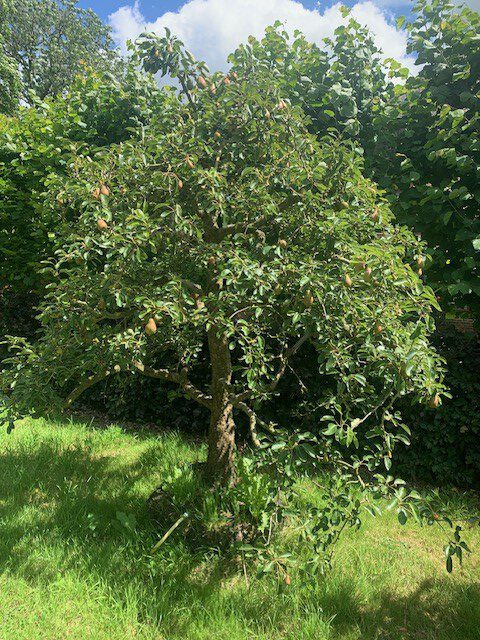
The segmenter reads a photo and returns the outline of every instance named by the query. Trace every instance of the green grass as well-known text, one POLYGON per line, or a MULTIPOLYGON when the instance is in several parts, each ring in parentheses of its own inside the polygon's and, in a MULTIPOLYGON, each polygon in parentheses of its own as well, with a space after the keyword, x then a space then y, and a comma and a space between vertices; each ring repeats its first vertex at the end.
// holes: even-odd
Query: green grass
MULTIPOLYGON (((195 460, 202 452, 198 444, 171 433, 127 432, 115 426, 100 430, 78 422, 53 424, 42 421, 25 421, 10 435, 0 434, 0 640, 126 639, 159 640, 316 639, 361 640, 461 640, 480 639, 480 533, 478 528, 466 534, 475 553, 450 575, 445 572, 441 548, 443 535, 435 528, 400 527, 392 513, 376 519, 368 517, 359 532, 348 532, 339 546, 332 572, 322 579, 294 580, 289 588, 279 591, 274 581, 250 577, 248 587, 242 572, 225 561, 193 554, 179 534, 173 535, 153 559, 148 552, 160 534, 149 520, 144 501, 176 462, 195 460), (131 532, 119 523, 117 511, 136 518, 135 528, 131 532)), ((454 511, 475 509, 465 496, 451 492, 447 497, 454 511)))

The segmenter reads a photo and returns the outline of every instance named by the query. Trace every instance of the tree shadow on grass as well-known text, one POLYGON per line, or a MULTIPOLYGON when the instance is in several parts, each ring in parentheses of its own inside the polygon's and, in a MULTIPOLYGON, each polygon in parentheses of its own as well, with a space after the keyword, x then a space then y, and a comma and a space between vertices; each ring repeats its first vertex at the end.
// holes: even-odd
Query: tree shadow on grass
POLYGON ((452 584, 448 576, 438 578, 426 578, 414 589, 407 596, 384 590, 374 602, 361 605, 359 595, 354 583, 349 579, 335 595, 327 595, 322 605, 324 612, 333 617, 333 638, 342 638, 345 634, 350 638, 353 629, 357 630, 359 639, 378 640, 480 640, 480 583, 460 584, 452 584))
MULTIPOLYGON (((25 574, 25 568, 29 555, 38 543, 40 552, 51 546, 65 545, 65 555, 61 560, 63 568, 76 567, 88 574, 106 580, 116 594, 132 582, 132 569, 138 570, 140 581, 145 581, 149 566, 150 550, 160 533, 150 517, 146 502, 150 489, 143 484, 139 487, 148 469, 162 457, 162 439, 142 451, 136 460, 119 463, 118 459, 83 448, 76 444, 59 447, 53 442, 40 442, 34 449, 0 452, 0 517, 2 533, 0 537, 0 572, 6 569, 23 573, 22 577, 36 582, 42 579, 42 570, 32 575, 25 574), (118 516, 120 512, 132 518, 130 527, 126 527, 118 516)), ((182 549, 183 564, 175 566, 176 580, 186 579, 194 570, 200 559, 182 549)), ((171 450, 166 450, 166 466, 171 463, 171 450)), ((206 592, 202 584, 201 591, 206 592)))
MULTIPOLYGON (((148 469, 157 463, 165 473, 173 462, 172 453, 160 438, 142 451, 133 461, 119 459, 78 444, 59 445, 50 440, 40 441, 33 447, 21 447, 0 452, 0 572, 6 570, 33 584, 47 585, 56 578, 56 573, 71 570, 82 579, 105 584, 118 602, 125 605, 132 589, 138 594, 140 622, 167 625, 174 637, 188 637, 192 618, 176 614, 181 610, 205 611, 221 589, 224 593, 238 574, 238 565, 216 556, 205 562, 205 555, 192 553, 183 540, 181 529, 153 559, 149 551, 160 533, 148 514, 146 499, 150 490, 144 479, 148 469), (135 518, 130 531, 118 519, 119 511, 135 518), (52 562, 50 549, 57 553, 52 562)), ((406 596, 382 591, 374 603, 362 603, 362 594, 354 579, 349 576, 329 589, 328 582, 298 586, 272 597, 274 589, 264 590, 270 597, 249 596, 246 585, 227 591, 227 610, 241 614, 245 627, 278 638, 291 636, 267 625, 292 623, 292 610, 298 611, 297 638, 303 638, 301 610, 311 617, 332 618, 332 638, 364 638, 368 640, 480 640, 480 584, 458 584, 446 576, 423 582, 406 596)))

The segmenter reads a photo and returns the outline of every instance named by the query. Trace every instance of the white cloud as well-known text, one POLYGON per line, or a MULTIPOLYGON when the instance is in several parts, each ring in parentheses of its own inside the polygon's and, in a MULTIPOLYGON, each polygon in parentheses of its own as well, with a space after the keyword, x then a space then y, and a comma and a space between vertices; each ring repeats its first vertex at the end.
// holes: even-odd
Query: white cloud
MULTIPOLYGON (((181 39, 197 58, 205 60, 212 70, 224 70, 227 66, 227 57, 241 42, 245 42, 250 34, 261 38, 266 27, 281 19, 289 31, 300 29, 308 39, 321 44, 323 38, 332 35, 334 29, 344 21, 340 12, 340 3, 328 8, 322 12, 318 9, 307 9, 300 2, 293 0, 189 0, 176 12, 166 12, 153 21, 147 22, 142 15, 139 3, 121 7, 109 17, 115 40, 123 49, 127 39, 134 39, 143 31, 162 33, 166 26, 181 39)), ((378 46, 383 50, 385 57, 394 57, 413 70, 413 59, 406 56, 406 36, 404 32, 397 30, 391 17, 370 0, 365 0, 354 4, 352 14, 359 22, 368 26, 374 34, 378 46)))

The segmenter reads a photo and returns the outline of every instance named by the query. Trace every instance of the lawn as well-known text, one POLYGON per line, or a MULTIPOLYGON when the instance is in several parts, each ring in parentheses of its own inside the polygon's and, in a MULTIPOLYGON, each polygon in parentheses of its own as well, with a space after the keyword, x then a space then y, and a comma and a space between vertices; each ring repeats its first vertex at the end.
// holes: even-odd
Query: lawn
MULTIPOLYGON (((180 532, 173 535, 154 558, 148 553, 160 534, 149 519, 144 501, 176 462, 197 459, 202 448, 178 434, 125 430, 117 426, 98 428, 79 422, 51 423, 31 420, 22 422, 11 434, 1 433, 0 496, 0 640, 118 639, 167 640, 308 639, 369 640, 378 639, 467 640, 480 639, 480 529, 466 532, 474 553, 451 576, 445 572, 442 556, 442 534, 435 528, 401 527, 392 512, 375 519, 368 515, 360 531, 347 533, 338 548, 333 570, 325 578, 300 581, 294 575, 291 586, 280 590, 271 579, 257 580, 252 572, 247 585, 244 575, 227 561, 192 553, 180 532)), ((458 516, 477 508, 472 498, 450 490, 445 496, 458 516)))

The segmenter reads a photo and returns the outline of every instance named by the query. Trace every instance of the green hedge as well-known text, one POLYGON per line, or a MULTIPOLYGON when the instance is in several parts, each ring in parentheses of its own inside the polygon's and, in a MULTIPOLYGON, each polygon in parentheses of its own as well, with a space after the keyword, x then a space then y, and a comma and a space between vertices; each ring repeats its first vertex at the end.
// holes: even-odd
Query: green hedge
POLYGON ((480 482, 480 344, 477 334, 461 334, 452 326, 443 326, 436 333, 437 348, 447 361, 448 370, 446 381, 453 397, 436 410, 404 406, 403 413, 405 420, 412 430, 411 447, 397 451, 398 469, 403 475, 440 484, 453 484, 459 486, 478 486, 480 482))

